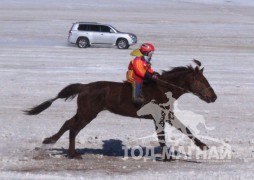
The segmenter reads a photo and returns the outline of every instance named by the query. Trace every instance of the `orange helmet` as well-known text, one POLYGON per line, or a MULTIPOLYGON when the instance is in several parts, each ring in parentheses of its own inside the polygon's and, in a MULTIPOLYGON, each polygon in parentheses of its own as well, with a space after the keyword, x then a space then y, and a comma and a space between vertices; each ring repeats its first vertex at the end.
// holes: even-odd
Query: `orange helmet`
POLYGON ((155 49, 153 45, 149 43, 145 43, 141 45, 140 50, 142 54, 146 56, 151 52, 155 51, 155 49))

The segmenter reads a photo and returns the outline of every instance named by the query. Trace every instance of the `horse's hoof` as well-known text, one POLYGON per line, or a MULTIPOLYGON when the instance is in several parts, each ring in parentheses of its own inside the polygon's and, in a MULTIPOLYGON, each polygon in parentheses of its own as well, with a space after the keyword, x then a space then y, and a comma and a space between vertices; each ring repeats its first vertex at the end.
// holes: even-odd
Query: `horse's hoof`
POLYGON ((209 148, 207 145, 199 140, 198 141, 196 138, 195 143, 201 150, 208 150, 209 148))
POLYGON ((162 161, 165 162, 175 162, 177 160, 175 159, 171 156, 169 158, 167 157, 168 158, 163 158, 162 161))
POLYGON ((177 160, 175 159, 171 157, 172 158, 156 158, 156 161, 169 162, 175 162, 177 160))
POLYGON ((52 138, 45 138, 42 143, 45 144, 52 144, 56 142, 57 141, 50 139, 52 138))
POLYGON ((205 144, 201 145, 200 144, 199 148, 204 151, 205 150, 209 150, 209 147, 205 144))
POLYGON ((77 153, 74 154, 70 155, 68 155, 69 160, 70 159, 83 159, 81 155, 77 153))

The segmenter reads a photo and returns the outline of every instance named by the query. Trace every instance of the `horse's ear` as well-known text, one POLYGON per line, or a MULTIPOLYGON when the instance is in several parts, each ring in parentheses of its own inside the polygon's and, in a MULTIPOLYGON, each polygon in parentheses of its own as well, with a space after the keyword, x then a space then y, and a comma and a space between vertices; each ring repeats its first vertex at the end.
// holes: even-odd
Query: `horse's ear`
POLYGON ((200 70, 200 71, 203 75, 204 67, 200 70))
POLYGON ((197 67, 196 65, 195 69, 195 73, 198 74, 203 74, 204 68, 204 66, 201 70, 198 65, 197 67))
POLYGON ((199 67, 197 65, 195 68, 195 73, 197 73, 197 75, 200 71, 199 67))

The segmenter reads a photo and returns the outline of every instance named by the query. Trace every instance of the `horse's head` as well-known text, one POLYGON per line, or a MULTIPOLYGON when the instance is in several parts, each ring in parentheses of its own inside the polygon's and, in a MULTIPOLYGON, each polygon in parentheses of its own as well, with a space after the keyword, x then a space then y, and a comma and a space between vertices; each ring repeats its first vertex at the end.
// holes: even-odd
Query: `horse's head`
POLYGON ((201 99, 209 103, 212 102, 216 102, 214 101, 218 98, 217 97, 213 89, 210 85, 206 78, 204 77, 203 72, 204 68, 200 69, 201 64, 199 61, 195 60, 194 61, 197 65, 195 68, 191 66, 183 67, 176 67, 174 68, 170 71, 164 71, 161 76, 162 80, 167 81, 169 85, 175 89, 175 92, 190 92, 197 96, 201 99))
POLYGON ((200 69, 201 64, 199 61, 195 60, 193 61, 198 65, 193 69, 192 73, 189 73, 186 78, 188 79, 189 89, 189 91, 196 95, 201 99, 208 103, 215 102, 216 98, 217 100, 217 96, 215 93, 213 89, 210 85, 208 81, 203 74, 204 68, 200 69))

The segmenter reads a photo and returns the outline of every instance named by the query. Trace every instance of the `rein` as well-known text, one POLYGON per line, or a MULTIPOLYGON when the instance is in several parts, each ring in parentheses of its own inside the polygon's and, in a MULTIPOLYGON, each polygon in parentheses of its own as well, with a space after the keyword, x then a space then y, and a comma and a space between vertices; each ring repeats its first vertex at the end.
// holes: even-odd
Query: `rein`
MULTIPOLYGON (((159 79, 155 80, 157 81, 164 84, 172 86, 185 91, 191 93, 192 93, 200 97, 202 97, 202 96, 196 93, 194 93, 186 89, 171 83, 169 83, 163 80, 159 79)), ((201 93, 204 91, 208 89, 211 89, 211 87, 209 87, 204 89, 203 89, 201 93)))
POLYGON ((185 91, 190 92, 192 92, 188 90, 174 84, 166 82, 166 81, 159 79, 155 80, 157 81, 164 84, 172 86, 185 91))

